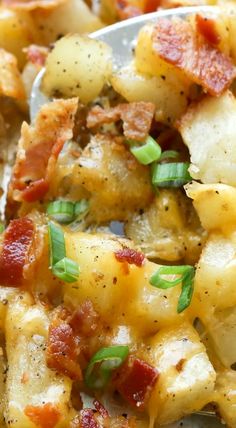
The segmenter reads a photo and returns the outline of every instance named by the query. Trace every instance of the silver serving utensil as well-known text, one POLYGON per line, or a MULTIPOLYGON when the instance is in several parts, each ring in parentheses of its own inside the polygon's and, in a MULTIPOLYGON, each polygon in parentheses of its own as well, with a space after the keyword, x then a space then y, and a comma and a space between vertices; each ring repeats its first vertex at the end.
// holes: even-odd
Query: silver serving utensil
MULTIPOLYGON (((129 19, 101 29, 91 34, 89 37, 103 41, 111 46, 113 53, 113 65, 115 69, 128 64, 132 58, 133 52, 139 30, 148 22, 155 22, 158 18, 165 17, 186 17, 193 14, 200 13, 206 13, 212 16, 219 14, 217 7, 207 6, 197 6, 195 7, 186 7, 174 9, 163 10, 129 19)), ((32 121, 42 105, 50 101, 49 98, 44 95, 41 90, 41 85, 42 79, 45 69, 43 68, 39 73, 36 78, 33 85, 30 100, 30 113, 31 119, 32 121)))
MULTIPOLYGON (((137 37, 138 32, 146 23, 155 21, 162 17, 180 17, 184 18, 192 14, 201 13, 208 14, 212 17, 217 15, 219 11, 217 7, 207 6, 198 6, 196 7, 186 7, 174 9, 164 10, 136 17, 125 21, 119 22, 113 25, 106 27, 91 34, 90 37, 96 39, 101 40, 110 45, 113 51, 113 65, 115 69, 119 68, 126 65, 131 61, 137 37)), ((170 428, 184 427, 189 428, 219 428, 223 426, 212 411, 200 411, 169 427, 170 428)), ((32 89, 30 101, 30 112, 31 120, 33 120, 42 105, 50 101, 50 99, 44 95, 41 89, 42 78, 45 71, 44 67, 36 77, 32 89)))

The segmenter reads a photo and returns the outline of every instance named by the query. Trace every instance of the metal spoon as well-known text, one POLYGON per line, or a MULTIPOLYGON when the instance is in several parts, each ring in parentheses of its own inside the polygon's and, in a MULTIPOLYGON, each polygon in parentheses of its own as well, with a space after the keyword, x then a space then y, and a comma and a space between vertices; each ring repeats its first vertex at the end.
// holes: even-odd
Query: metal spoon
MULTIPOLYGON (((214 16, 219 13, 217 7, 207 6, 198 6, 196 7, 186 7, 174 9, 163 10, 149 14, 143 15, 108 26, 91 34, 90 37, 96 39, 101 40, 110 45, 113 51, 113 64, 115 69, 116 69, 129 63, 132 58, 133 52, 133 48, 136 42, 138 32, 147 22, 155 22, 158 18, 165 17, 180 17, 184 18, 190 15, 198 13, 206 13, 214 16)), ((36 78, 33 85, 30 100, 30 111, 31 121, 34 118, 41 106, 50 100, 41 92, 41 82, 45 69, 43 68, 39 73, 36 78)))
MULTIPOLYGON (((154 22, 161 17, 180 17, 184 18, 190 15, 198 13, 205 13, 215 17, 219 12, 218 7, 204 6, 200 6, 198 7, 187 7, 175 9, 164 10, 144 15, 137 17, 111 25, 89 35, 91 38, 98 39, 103 41, 111 46, 113 51, 113 64, 115 69, 126 65, 131 61, 133 53, 133 48, 136 42, 138 32, 147 22, 154 22)), ((213 412, 200 411, 178 423, 170 426, 170 428, 180 426, 188 428, 213 428, 222 427, 222 425, 213 412)), ((30 110, 31 120, 33 120, 42 105, 50 101, 50 99, 45 96, 41 90, 41 85, 42 79, 45 69, 43 68, 36 77, 32 89, 30 101, 30 110)))

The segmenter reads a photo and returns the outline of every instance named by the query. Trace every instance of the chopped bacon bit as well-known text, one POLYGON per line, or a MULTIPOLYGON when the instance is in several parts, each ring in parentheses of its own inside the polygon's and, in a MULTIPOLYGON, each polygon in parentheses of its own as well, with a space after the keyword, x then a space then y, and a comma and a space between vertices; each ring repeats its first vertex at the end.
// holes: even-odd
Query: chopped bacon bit
POLYGON ((161 17, 157 22, 154 28, 153 35, 153 48, 160 58, 173 65, 184 72, 186 76, 196 83, 202 85, 212 96, 219 96, 229 87, 236 75, 236 70, 230 58, 208 43, 194 31, 190 23, 181 19, 175 19, 169 20, 161 17))
POLYGON ((42 198, 47 190, 47 183, 50 183, 58 156, 65 142, 72 138, 75 113, 77 108, 77 99, 72 99, 68 100, 57 100, 43 106, 38 114, 34 127, 23 122, 21 133, 21 137, 15 165, 13 169, 12 180, 9 187, 9 198, 18 201, 24 200, 31 202, 42 198))
POLYGON ((175 365, 177 371, 180 372, 182 371, 184 363, 185 363, 186 359, 182 359, 184 358, 180 359, 178 363, 176 365, 176 367, 175 365))
POLYGON ((22 194, 24 201, 29 202, 35 202, 35 201, 43 199, 49 189, 49 185, 47 181, 43 178, 30 183, 23 191, 22 194))
POLYGON ((159 376, 158 371, 153 367, 144 361, 130 357, 127 364, 124 365, 120 371, 120 375, 118 380, 118 384, 117 388, 120 393, 129 403, 137 408, 143 409, 148 399, 152 389, 157 381, 159 376))
POLYGON ((42 406, 37 406, 27 405, 25 408, 24 412, 27 417, 31 420, 33 424, 40 428, 54 428, 59 421, 61 417, 61 416, 60 412, 56 406, 50 403, 48 403, 42 406))
POLYGON ((77 345, 73 331, 70 325, 69 325, 64 322, 56 321, 50 326, 49 331, 49 335, 47 347, 47 355, 46 353, 47 365, 48 367, 57 371, 58 372, 68 376, 74 380, 82 380, 82 375, 79 363, 77 361, 78 350, 77 345))
POLYGON ((82 428, 99 428, 99 426, 95 418, 94 413, 92 409, 85 409, 80 412, 80 423, 79 427, 82 428))
POLYGON ((216 24, 215 20, 204 17, 198 14, 196 16, 196 24, 197 30, 206 40, 208 42, 211 44, 216 45, 220 43, 221 42, 221 38, 218 32, 217 31, 216 24))
POLYGON ((46 47, 33 44, 24 49, 24 51, 27 56, 27 60, 36 65, 41 66, 41 67, 45 65, 45 62, 49 51, 46 47))
POLYGON ((98 323, 99 317, 97 313, 94 309, 92 302, 90 300, 86 300, 79 308, 75 310, 69 319, 69 325, 72 327, 73 331, 76 335, 80 335, 83 337, 88 337, 94 334, 98 326, 98 323))
POLYGON ((128 248, 124 248, 115 252, 115 256, 118 262, 128 262, 129 264, 133 264, 137 266, 137 267, 141 267, 143 264, 145 259, 145 255, 144 254, 133 249, 126 247, 128 248))
POLYGON ((34 233, 34 226, 32 220, 26 217, 22 218, 11 221, 8 227, 5 232, 2 249, 0 256, 0 282, 2 286, 18 286, 22 285, 23 275, 23 269, 26 262, 27 257, 30 247, 32 244, 34 233))
POLYGON ((162 0, 146 0, 145 2, 144 13, 150 13, 156 11, 160 5, 161 1, 162 0))
POLYGON ((126 103, 120 104, 114 108, 104 109, 99 106, 93 107, 90 111, 87 118, 87 127, 91 128, 102 125, 102 124, 116 122, 121 119, 123 123, 124 134, 126 138, 139 141, 143 141, 147 136, 150 130, 155 110, 155 104, 148 102, 135 102, 127 104, 126 103))
POLYGON ((95 399, 93 402, 93 404, 98 413, 104 418, 105 418, 109 417, 109 413, 105 408, 100 401, 95 399))

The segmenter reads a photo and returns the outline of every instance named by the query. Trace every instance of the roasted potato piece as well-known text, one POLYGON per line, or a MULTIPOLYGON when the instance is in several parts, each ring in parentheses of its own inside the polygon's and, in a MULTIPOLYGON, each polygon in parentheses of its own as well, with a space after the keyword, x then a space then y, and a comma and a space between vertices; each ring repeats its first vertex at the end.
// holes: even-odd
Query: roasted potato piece
POLYGON ((149 411, 152 417, 157 417, 157 420, 160 425, 172 422, 180 418, 185 415, 201 409, 206 404, 212 400, 216 375, 214 369, 209 360, 205 349, 193 327, 187 323, 183 323, 182 325, 164 329, 155 335, 150 341, 152 361, 160 374, 160 377, 152 393, 149 407, 149 411))
POLYGON ((46 63, 46 71, 43 80, 43 90, 49 95, 60 94, 66 97, 78 96, 83 103, 88 103, 98 96, 111 73, 111 49, 104 43, 100 41, 94 40, 84 36, 74 35, 69 35, 57 41, 54 48, 48 56, 46 63))
POLYGON ((235 146, 236 130, 235 126, 236 118, 236 102, 235 98, 231 92, 228 91, 218 98, 206 96, 203 100, 191 106, 181 120, 179 130, 183 138, 184 142, 189 148, 191 159, 191 165, 189 170, 192 177, 205 183, 222 183, 236 186, 236 150, 235 146))
POLYGON ((236 375, 235 371, 229 371, 225 370, 218 374, 216 384, 216 395, 215 400, 219 406, 219 410, 220 414, 225 422, 229 428, 234 428, 236 425, 236 375))

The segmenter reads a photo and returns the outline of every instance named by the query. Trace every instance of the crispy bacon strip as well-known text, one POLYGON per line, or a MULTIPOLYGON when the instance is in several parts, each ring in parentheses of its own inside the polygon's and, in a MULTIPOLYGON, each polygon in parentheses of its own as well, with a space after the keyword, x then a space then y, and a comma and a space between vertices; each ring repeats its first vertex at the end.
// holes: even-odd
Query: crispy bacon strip
POLYGON ((49 184, 53 174, 58 156, 65 142, 71 139, 73 134, 74 117, 77 109, 77 98, 67 100, 57 100, 42 107, 36 119, 34 127, 23 122, 16 161, 13 171, 12 178, 9 188, 9 199, 20 201, 32 202, 43 199, 49 188, 49 184))
POLYGON ((29 405, 25 407, 24 412, 25 414, 37 427, 42 428, 54 428, 61 418, 61 416, 60 412, 56 406, 50 403, 48 403, 42 406, 35 406, 29 405))
POLYGON ((136 358, 130 357, 127 364, 126 364, 120 369, 118 384, 117 388, 121 395, 132 405, 139 409, 143 409, 150 395, 152 389, 156 383, 158 379, 159 375, 158 371, 153 367, 144 361, 136 358))
POLYGON ((117 261, 122 262, 128 262, 129 264, 133 264, 137 266, 137 267, 141 267, 144 263, 145 259, 145 255, 144 254, 133 249, 127 247, 120 250, 118 250, 114 253, 117 260, 117 261))
POLYGON ((155 11, 159 8, 161 4, 161 0, 145 0, 144 13, 150 13, 155 11))
POLYGON ((23 271, 26 261, 28 253, 33 241, 34 233, 34 226, 32 220, 26 217, 14 220, 12 220, 9 225, 5 232, 4 238, 2 246, 2 250, 0 254, 0 284, 6 286, 21 286, 23 279, 23 271))
POLYGON ((79 427, 82 428, 99 428, 99 424, 97 422, 95 418, 94 413, 92 409, 85 409, 80 411, 80 423, 79 427))
POLYGON ((216 27, 216 23, 214 19, 210 19, 197 14, 196 17, 196 27, 198 32, 205 38, 207 42, 214 45, 218 45, 220 43, 221 39, 216 27))
POLYGON ((162 18, 158 20, 154 28, 153 35, 153 48, 160 58, 173 65, 184 72, 186 76, 196 83, 202 85, 204 89, 214 96, 220 96, 230 85, 236 75, 236 70, 231 59, 210 44, 196 33, 189 22, 179 19, 174 19, 170 20, 162 18))
POLYGON ((67 0, 3 0, 3 4, 8 7, 11 8, 19 10, 33 10, 38 8, 43 9, 52 9, 58 6, 66 1, 67 0))
POLYGON ((48 339, 46 356, 47 366, 52 369, 69 377, 74 380, 82 380, 82 374, 79 363, 77 361, 78 351, 78 347, 76 342, 76 338, 70 325, 65 322, 58 320, 54 320, 49 329, 49 337, 48 339))
POLYGON ((87 127, 91 128, 102 125, 102 124, 116 122, 121 119, 123 123, 124 134, 126 138, 139 141, 143 141, 147 136, 150 130, 155 110, 155 104, 148 102, 134 102, 128 104, 124 103, 117 106, 113 108, 108 109, 104 109, 99 106, 93 107, 90 111, 87 118, 87 127))

